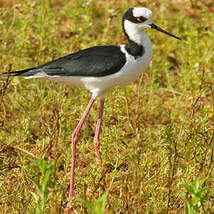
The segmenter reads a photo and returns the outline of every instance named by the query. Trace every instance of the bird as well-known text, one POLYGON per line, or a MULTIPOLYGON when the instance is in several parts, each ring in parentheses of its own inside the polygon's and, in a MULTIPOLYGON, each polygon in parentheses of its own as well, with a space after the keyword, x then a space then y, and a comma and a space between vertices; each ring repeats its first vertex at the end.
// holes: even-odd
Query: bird
POLYGON ((100 136, 105 99, 108 92, 116 86, 123 87, 138 79, 140 76, 146 69, 152 59, 152 45, 151 41, 144 31, 146 29, 154 29, 177 39, 180 40, 182 39, 164 30, 153 23, 153 14, 151 10, 143 7, 134 7, 128 9, 124 14, 122 18, 122 28, 127 40, 127 44, 115 45, 103 45, 90 47, 65 56, 35 67, 17 71, 10 72, 10 76, 23 76, 27 79, 37 78, 41 78, 85 88, 91 92, 91 98, 83 114, 72 135, 72 156, 70 185, 67 205, 65 209, 67 213, 71 206, 72 198, 74 194, 74 182, 76 162, 76 145, 79 139, 79 134, 84 123, 96 99, 100 96, 100 103, 99 116, 97 121, 95 134, 94 137, 94 145, 97 157, 99 161, 99 167, 102 168, 103 166, 100 150, 100 136))

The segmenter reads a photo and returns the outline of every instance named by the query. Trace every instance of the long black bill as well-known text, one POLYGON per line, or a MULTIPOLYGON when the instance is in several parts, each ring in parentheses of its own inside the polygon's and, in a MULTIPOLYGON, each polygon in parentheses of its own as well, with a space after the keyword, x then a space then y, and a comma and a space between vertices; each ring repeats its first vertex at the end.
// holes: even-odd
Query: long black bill
POLYGON ((169 33, 161 28, 154 24, 149 25, 151 26, 151 28, 155 29, 168 35, 177 39, 181 40, 182 39, 178 37, 170 33, 169 33))

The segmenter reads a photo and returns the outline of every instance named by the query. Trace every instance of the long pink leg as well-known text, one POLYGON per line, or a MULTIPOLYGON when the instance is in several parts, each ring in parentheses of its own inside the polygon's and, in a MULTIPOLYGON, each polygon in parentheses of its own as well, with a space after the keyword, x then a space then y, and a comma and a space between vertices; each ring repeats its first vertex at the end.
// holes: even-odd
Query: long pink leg
POLYGON ((69 197, 67 205, 65 211, 65 213, 68 213, 70 208, 71 208, 71 200, 74 193, 74 178, 75 174, 76 156, 76 142, 77 144, 79 134, 83 124, 86 119, 87 116, 89 112, 95 101, 95 98, 92 97, 89 102, 87 107, 84 113, 75 130, 72 135, 72 156, 71 173, 70 186, 69 197))
POLYGON ((100 151, 100 142, 99 137, 101 130, 102 121, 104 106, 104 99, 101 99, 100 104, 100 108, 99 117, 97 121, 96 131, 95 133, 94 142, 95 150, 99 161, 99 165, 101 169, 102 167, 102 161, 100 151))

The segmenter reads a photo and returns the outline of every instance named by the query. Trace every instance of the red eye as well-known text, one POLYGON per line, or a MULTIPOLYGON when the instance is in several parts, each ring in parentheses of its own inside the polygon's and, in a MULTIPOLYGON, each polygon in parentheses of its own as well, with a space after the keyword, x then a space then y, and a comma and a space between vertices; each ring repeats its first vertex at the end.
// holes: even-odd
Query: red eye
POLYGON ((140 17, 137 17, 138 22, 142 23, 143 22, 147 19, 146 18, 142 16, 138 16, 140 17))

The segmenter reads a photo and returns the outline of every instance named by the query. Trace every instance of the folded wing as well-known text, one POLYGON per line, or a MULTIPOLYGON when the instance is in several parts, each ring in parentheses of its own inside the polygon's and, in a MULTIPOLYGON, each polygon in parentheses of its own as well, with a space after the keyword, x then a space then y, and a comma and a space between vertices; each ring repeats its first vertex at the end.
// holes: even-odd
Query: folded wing
POLYGON ((125 54, 121 50, 119 46, 95 46, 90 48, 82 50, 55 60, 44 64, 34 68, 31 68, 20 71, 11 72, 12 75, 17 76, 36 76, 40 72, 42 72, 49 76, 88 76, 99 77, 109 75, 118 72, 122 68, 126 61, 125 54))

